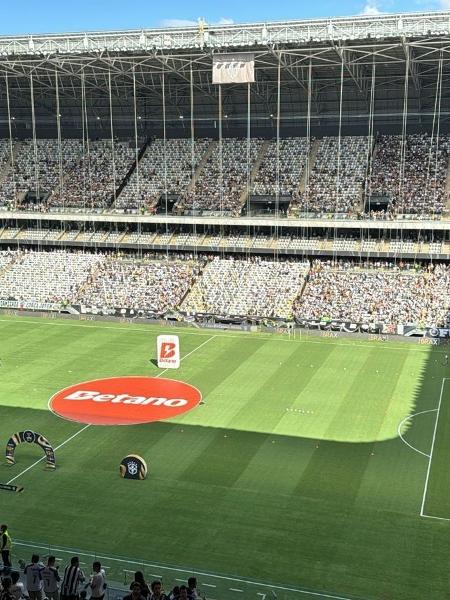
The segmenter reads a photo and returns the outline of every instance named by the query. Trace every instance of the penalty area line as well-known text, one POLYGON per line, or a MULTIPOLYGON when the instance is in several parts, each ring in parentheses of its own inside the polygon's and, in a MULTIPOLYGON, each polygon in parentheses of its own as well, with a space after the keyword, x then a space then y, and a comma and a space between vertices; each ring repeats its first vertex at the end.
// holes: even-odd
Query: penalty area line
MULTIPOLYGON (((45 455, 39 459, 22 471, 17 475, 8 481, 6 485, 9 485, 20 477, 45 460, 46 456, 45 455)), ((92 426, 91 424, 87 424, 56 447, 55 446, 54 451, 57 451, 79 435, 80 434, 92 426)), ((211 335, 208 339, 188 353, 181 358, 180 361, 181 362, 188 357, 199 350, 208 343, 214 339, 217 335, 211 335)), ((161 377, 161 376, 170 369, 166 368, 156 375, 155 378, 161 377)))
POLYGON ((439 402, 438 404, 436 418, 433 434, 431 447, 428 464, 422 499, 420 514, 421 517, 426 517, 424 511, 428 489, 429 477, 430 477, 431 467, 434 449, 437 431, 440 413, 445 382, 449 379, 444 377, 442 381, 439 402))
POLYGON ((435 520, 446 521, 450 521, 450 518, 433 516, 434 515, 423 514, 419 515, 424 518, 435 519, 435 520))

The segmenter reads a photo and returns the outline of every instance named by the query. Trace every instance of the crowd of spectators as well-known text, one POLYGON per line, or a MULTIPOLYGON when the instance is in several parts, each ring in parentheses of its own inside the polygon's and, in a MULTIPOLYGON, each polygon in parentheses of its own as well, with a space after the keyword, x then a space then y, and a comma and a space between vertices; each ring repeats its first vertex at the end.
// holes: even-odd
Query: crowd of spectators
POLYGON ((414 214, 442 214, 447 198, 445 190, 448 166, 449 137, 443 134, 439 139, 433 138, 428 134, 406 135, 404 142, 402 136, 396 135, 382 135, 377 139, 376 150, 370 170, 371 172, 367 182, 366 191, 367 200, 377 196, 385 197, 388 201, 388 208, 380 215, 405 213, 414 214))
POLYGON ((224 138, 221 144, 217 143, 200 172, 191 191, 184 196, 176 205, 176 211, 181 212, 194 209, 204 211, 225 212, 235 216, 239 215, 242 207, 242 196, 250 182, 250 175, 264 142, 261 138, 251 138, 248 149, 248 140, 243 138, 224 138))
POLYGON ((46 207, 46 199, 62 185, 65 175, 75 167, 82 152, 82 141, 78 139, 62 139, 60 147, 58 140, 52 139, 26 139, 21 142, 14 161, 14 168, 10 167, 8 171, 0 182, 0 205, 7 206, 16 206, 21 208, 27 206, 26 197, 27 192, 34 192, 33 206, 46 207))
POLYGON ((98 268, 91 273, 81 291, 76 295, 75 303, 100 309, 121 308, 128 308, 137 311, 143 310, 154 313, 161 314, 171 309, 176 308, 188 291, 199 268, 199 263, 195 261, 164 260, 146 261, 114 257, 107 257, 98 268))
POLYGON ((165 144, 163 139, 156 139, 150 143, 139 163, 139 168, 134 171, 118 199, 116 208, 133 210, 142 209, 153 212, 161 195, 166 192, 171 195, 182 196, 187 193, 187 188, 192 179, 193 173, 202 159, 212 140, 206 139, 195 140, 193 145, 191 139, 168 139, 165 144))
POLYGON ((7 250, 0 250, 0 275, 1 277, 3 271, 16 259, 17 253, 13 251, 7 250))
POLYGON ((192 314, 203 313, 226 316, 248 316, 288 318, 292 317, 292 304, 301 291, 308 268, 308 263, 295 261, 275 261, 256 257, 248 259, 231 257, 227 258, 214 257, 207 265, 181 306, 182 310, 192 314))
POLYGON ((196 577, 192 576, 187 579, 185 583, 177 584, 166 592, 160 579, 147 583, 141 570, 136 572, 128 591, 119 584, 114 582, 108 582, 105 569, 97 559, 93 562, 90 575, 85 574, 78 556, 73 556, 66 566, 57 564, 56 556, 48 556, 43 562, 38 554, 33 554, 29 563, 20 559, 16 568, 11 564, 3 567, 0 582, 0 600, 102 600, 106 597, 110 597, 109 586, 113 586, 114 597, 126 600, 200 600, 201 596, 199 591, 196 577))
POLYGON ((311 264, 305 259, 268 259, 256 256, 230 256, 226 257, 184 254, 167 255, 155 253, 135 256, 123 253, 93 253, 86 251, 0 251, 0 301, 17 301, 23 303, 50 303, 62 308, 68 305, 80 305, 90 312, 107 313, 129 309, 134 314, 142 313, 160 315, 173 311, 191 316, 207 314, 225 317, 321 319, 325 318, 357 322, 385 324, 391 326, 402 324, 426 327, 446 326, 450 312, 450 265, 437 262, 421 263, 371 259, 361 263, 348 260, 316 260, 311 264))
POLYGON ((337 262, 317 260, 312 265, 303 294, 296 301, 294 311, 297 318, 306 319, 331 319, 367 323, 379 323, 388 325, 409 324, 425 326, 440 326, 445 324, 450 306, 450 266, 442 263, 430 263, 422 267, 411 263, 397 263, 386 261, 377 261, 357 266, 351 261, 341 261, 337 262))
POLYGON ((77 139, 62 139, 60 145, 57 139, 27 139, 19 143, 13 167, 7 168, 10 158, 9 151, 5 144, 0 145, 0 170, 2 166, 2 156, 6 161, 3 167, 6 171, 0 179, 0 206, 40 210, 46 211, 53 207, 100 208, 107 206, 109 202, 114 200, 117 189, 132 166, 135 157, 133 147, 127 142, 106 140, 84 141, 77 139), (29 191, 31 197, 27 197, 29 191))
POLYGON ((27 251, 18 250, 11 253, 0 252, 6 261, 9 253, 11 265, 0 275, 0 300, 16 300, 20 302, 38 302, 57 303, 70 302, 82 284, 85 283, 89 272, 104 260, 102 254, 79 252, 53 251, 49 252, 27 251))
POLYGON ((307 138, 296 137, 280 138, 278 145, 276 140, 271 140, 269 143, 261 163, 253 180, 251 192, 256 195, 276 195, 278 186, 280 196, 292 196, 299 191, 299 187, 306 163, 310 145, 307 138))
MULTIPOLYGON (((0 184, 6 177, 8 173, 11 160, 11 144, 14 149, 14 141, 4 139, 0 139, 0 184)), ((9 204, 9 200, 0 193, 0 206, 6 206, 9 204)))
POLYGON ((72 168, 68 171, 61 188, 57 188, 49 199, 49 205, 53 207, 65 207, 89 209, 95 209, 104 208, 110 204, 114 205, 117 201, 118 188, 133 165, 135 158, 135 150, 132 143, 126 141, 110 140, 102 140, 90 141, 83 149, 72 168))
POLYGON ((363 188, 366 176, 368 151, 368 138, 364 136, 346 136, 341 138, 335 137, 325 137, 320 140, 316 157, 305 190, 295 195, 292 207, 306 213, 352 213, 358 211, 361 207, 363 188))
POLYGON ((395 218, 400 215, 411 214, 418 218, 433 215, 438 218, 444 210, 448 199, 446 188, 450 137, 444 133, 439 138, 423 133, 407 135, 380 135, 374 140, 364 136, 323 137, 317 140, 298 137, 289 137, 266 141, 260 138, 224 138, 220 141, 208 139, 154 139, 150 141, 135 170, 136 150, 133 142, 105 139, 94 140, 68 139, 28 139, 12 142, 14 161, 13 167, 10 140, 0 139, 0 207, 42 211, 67 209, 100 210, 110 207, 121 210, 155 212, 162 194, 167 193, 177 213, 198 211, 239 216, 247 189, 253 195, 292 197, 289 213, 338 214, 357 218, 369 213, 373 218, 395 218), (304 173, 309 159, 311 166, 310 173, 304 173))

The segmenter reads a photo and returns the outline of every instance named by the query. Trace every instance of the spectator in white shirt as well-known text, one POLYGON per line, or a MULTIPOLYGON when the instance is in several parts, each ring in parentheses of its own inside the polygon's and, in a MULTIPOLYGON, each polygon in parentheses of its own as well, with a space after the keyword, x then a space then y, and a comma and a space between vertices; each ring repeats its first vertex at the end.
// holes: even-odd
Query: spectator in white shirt
POLYGON ((56 560, 54 556, 48 556, 47 566, 42 570, 42 575, 44 586, 44 592, 47 600, 59 600, 59 588, 58 584, 61 579, 56 566, 55 568, 55 560, 56 560))
POLYGON ((106 584, 105 572, 103 568, 102 570, 101 564, 98 560, 93 563, 93 572, 91 576, 88 585, 85 587, 89 587, 91 591, 91 600, 103 600, 105 594, 106 584))
POLYGON ((43 584, 42 573, 44 566, 39 559, 39 555, 33 554, 31 559, 31 563, 25 566, 24 571, 26 578, 26 586, 29 594, 30 600, 43 600, 43 584))

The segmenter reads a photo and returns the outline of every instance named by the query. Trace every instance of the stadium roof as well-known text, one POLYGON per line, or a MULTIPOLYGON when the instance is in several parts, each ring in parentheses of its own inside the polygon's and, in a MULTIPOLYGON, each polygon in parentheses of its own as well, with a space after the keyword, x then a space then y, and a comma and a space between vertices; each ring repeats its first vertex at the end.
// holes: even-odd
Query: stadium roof
POLYGON ((448 118, 450 39, 450 12, 397 14, 318 20, 212 26, 199 22, 198 27, 0 37, 0 134, 5 135, 10 117, 14 126, 13 136, 30 135, 33 107, 38 136, 52 134, 59 113, 63 135, 70 135, 87 124, 96 135, 108 135, 112 111, 115 134, 132 133, 135 113, 139 121, 139 133, 143 135, 159 128, 163 118, 173 130, 189 132, 188 121, 193 113, 197 128, 216 126, 219 115, 219 89, 211 81, 212 57, 215 53, 250 52, 254 54, 256 80, 249 90, 245 84, 221 86, 222 120, 226 119, 227 127, 245 128, 249 117, 253 127, 273 127, 279 113, 281 127, 305 126, 308 120, 313 126, 359 124, 366 128, 369 115, 373 113, 376 124, 400 123, 406 111, 409 124, 427 127, 439 111, 443 125, 448 118))

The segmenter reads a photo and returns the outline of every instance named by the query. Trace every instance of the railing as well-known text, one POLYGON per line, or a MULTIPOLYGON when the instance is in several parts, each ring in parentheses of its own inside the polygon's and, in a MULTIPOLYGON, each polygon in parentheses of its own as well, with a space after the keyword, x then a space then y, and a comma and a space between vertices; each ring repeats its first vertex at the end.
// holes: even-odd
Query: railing
POLYGON ((15 55, 83 54, 90 53, 144 51, 183 49, 196 49, 205 47, 222 48, 241 48, 247 46, 252 50, 259 46, 295 44, 301 45, 320 42, 325 43, 335 40, 382 39, 440 36, 448 35, 450 31, 450 12, 421 12, 423 13, 358 16, 341 18, 247 24, 209 25, 201 21, 197 26, 179 28, 153 29, 17 36, 5 36, 0 38, 0 55, 6 56, 15 55))
POLYGON ((79 556, 80 566, 86 576, 90 575, 93 561, 100 561, 106 573, 107 585, 107 600, 117 600, 129 593, 129 587, 136 571, 141 571, 147 581, 160 580, 167 594, 175 586, 186 584, 189 577, 193 576, 197 578, 197 587, 201 597, 207 600, 229 600, 235 596, 247 600, 318 600, 323 599, 334 600, 358 600, 357 598, 333 593, 310 590, 287 584, 266 582, 238 576, 207 572, 195 566, 181 566, 164 564, 150 558, 140 560, 114 555, 108 552, 96 552, 46 543, 21 540, 14 540, 13 551, 13 562, 16 567, 19 560, 29 562, 32 554, 37 553, 43 561, 50 555, 57 557, 57 563, 61 565, 60 570, 70 562, 71 556, 79 556))

